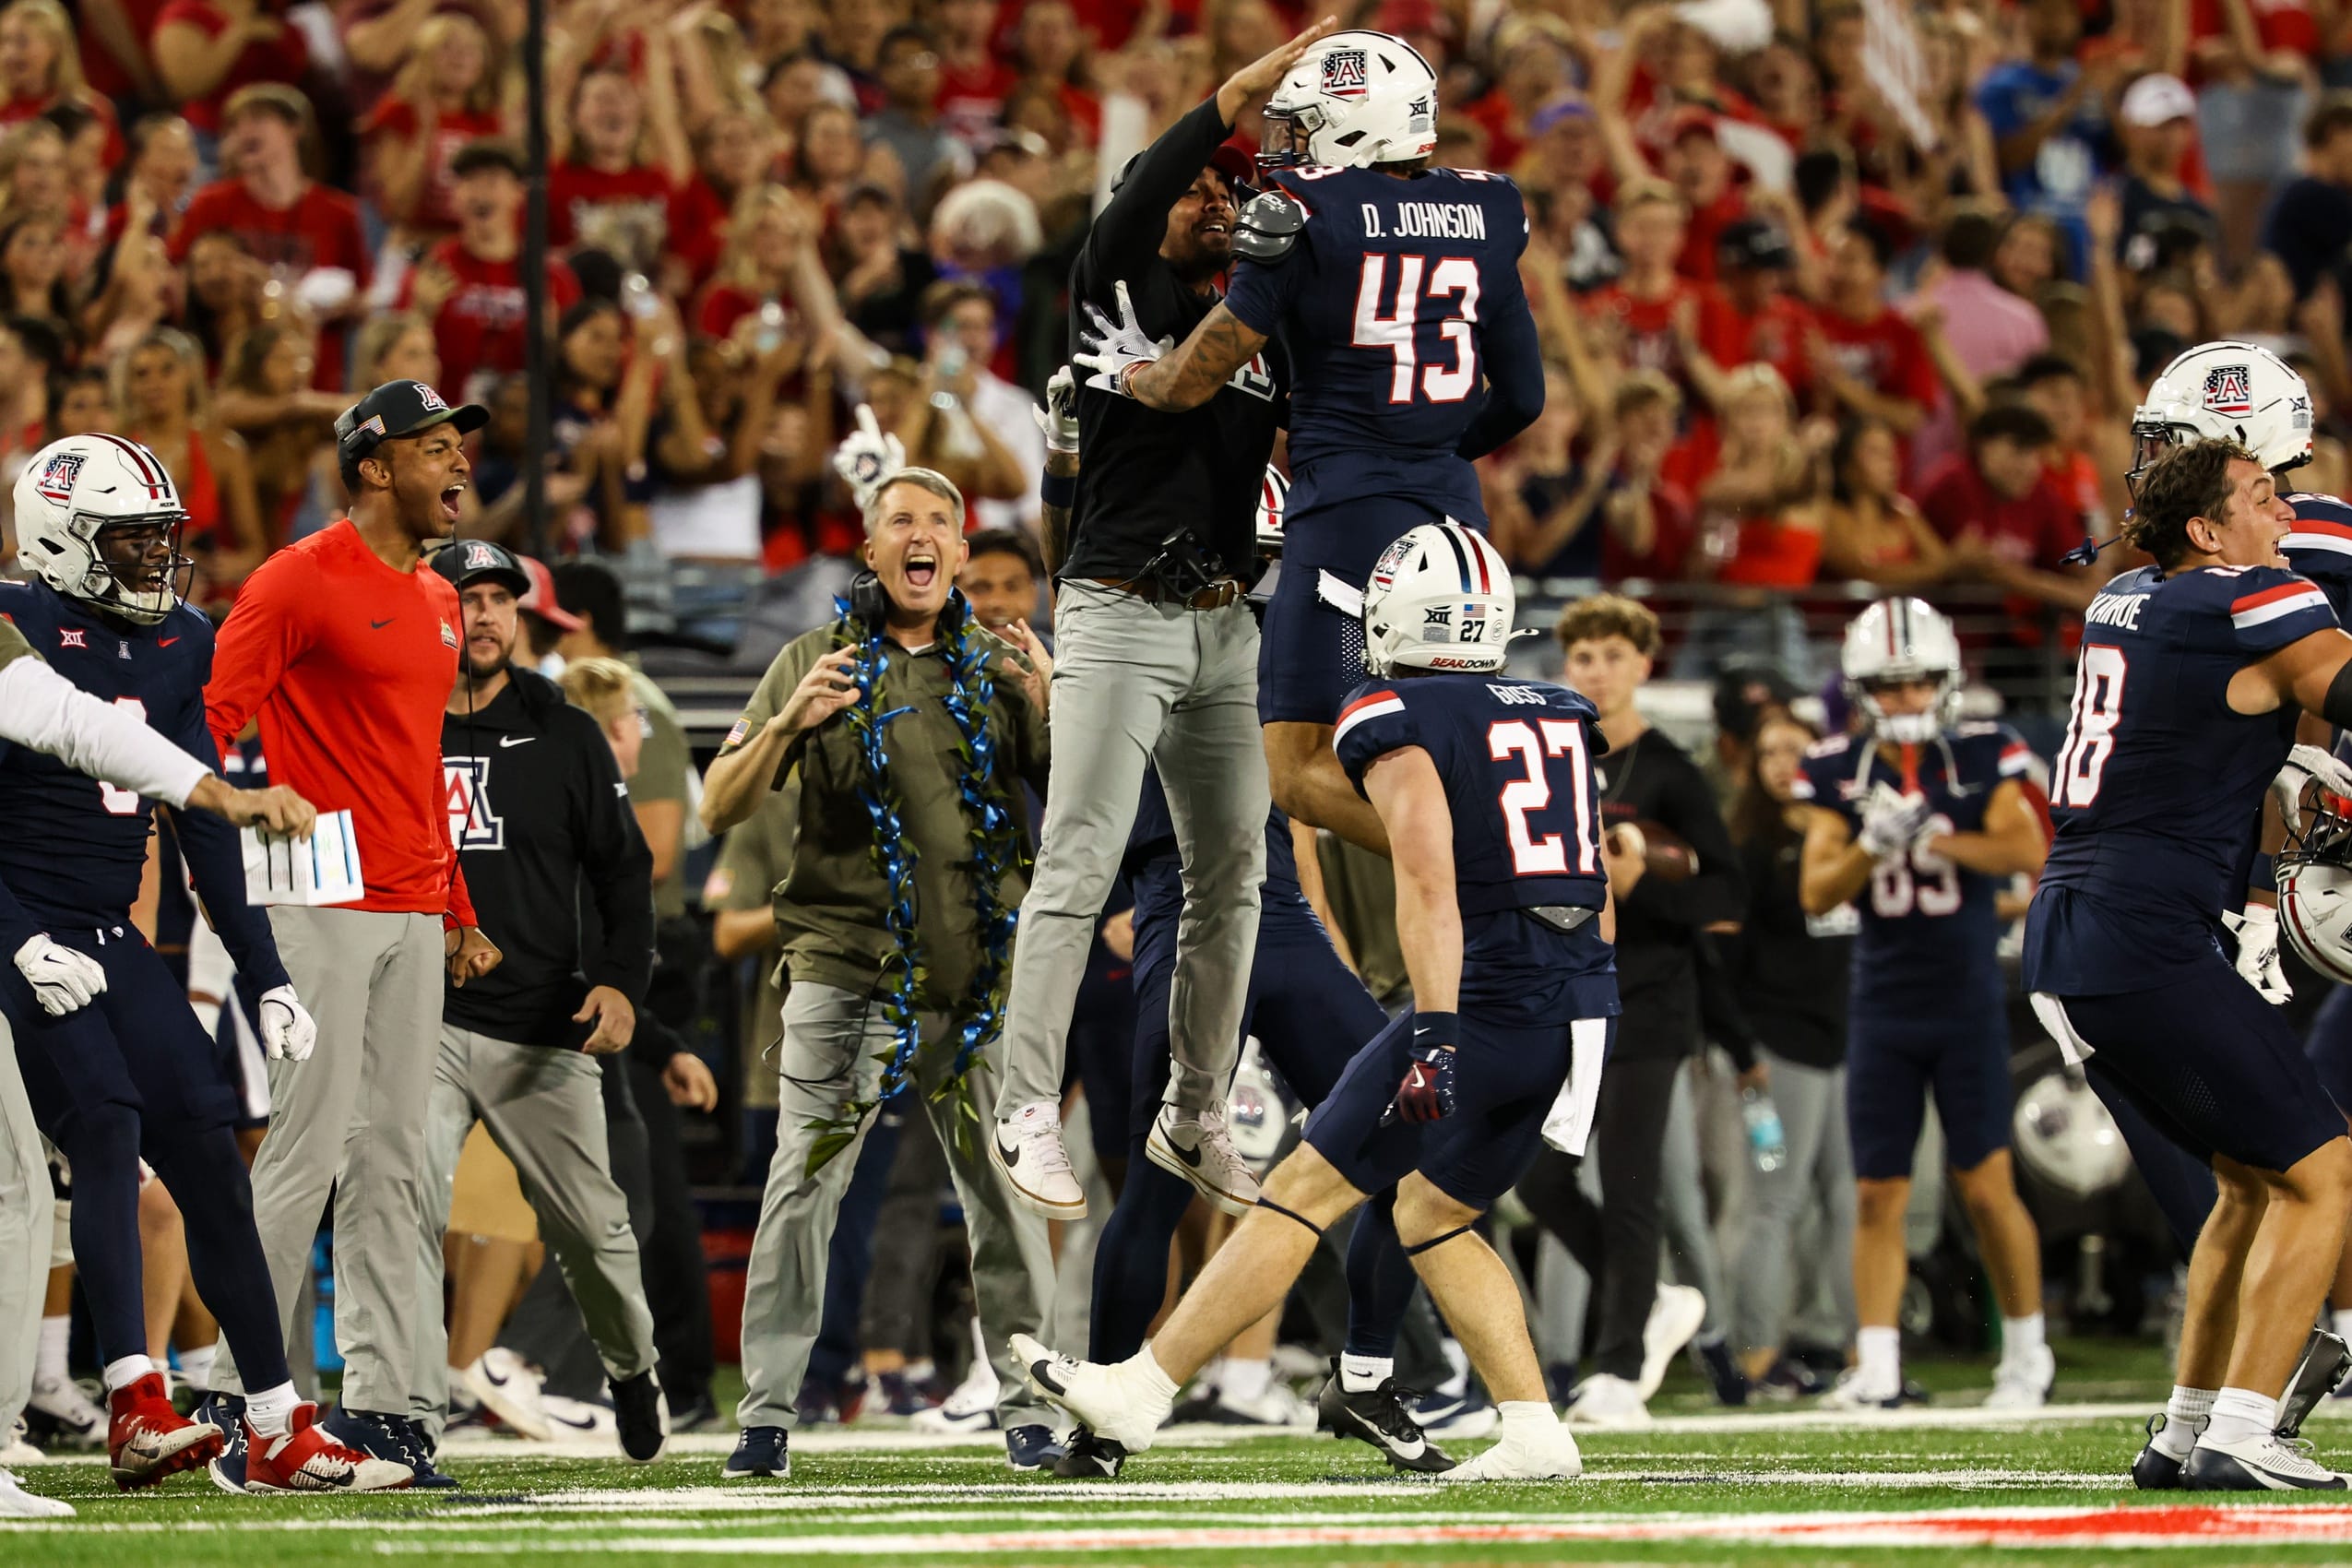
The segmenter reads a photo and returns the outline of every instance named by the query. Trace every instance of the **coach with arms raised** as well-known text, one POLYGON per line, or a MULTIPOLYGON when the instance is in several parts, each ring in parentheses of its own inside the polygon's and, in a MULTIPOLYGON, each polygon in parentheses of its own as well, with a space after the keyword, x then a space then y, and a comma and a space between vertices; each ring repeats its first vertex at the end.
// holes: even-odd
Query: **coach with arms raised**
MULTIPOLYGON (((478 929, 448 832, 441 754, 442 710, 459 671, 457 592, 422 562, 424 545, 450 535, 470 472, 461 438, 488 421, 480 406, 451 407, 424 384, 400 380, 377 386, 335 422, 350 515, 271 557, 250 576, 220 636, 207 700, 207 722, 224 751, 256 712, 272 774, 326 812, 350 810, 366 891, 359 903, 338 908, 274 907, 269 913, 281 957, 299 992, 314 999, 320 1040, 311 1060, 293 1070, 270 1063, 272 1122, 252 1169, 255 1208, 280 1313, 289 1332, 323 1208, 334 1193, 339 1347, 346 1364, 339 1406, 327 1426, 348 1446, 412 1466, 419 1486, 445 1485, 410 1410, 440 1388, 443 1368, 417 1365, 423 1313, 440 1313, 440 1295, 415 1267, 417 1216, 425 1208, 425 1122, 440 1041, 444 976, 458 983, 491 972, 500 953, 478 929)), ((244 1391, 224 1343, 216 1364, 216 1392, 244 1391)))

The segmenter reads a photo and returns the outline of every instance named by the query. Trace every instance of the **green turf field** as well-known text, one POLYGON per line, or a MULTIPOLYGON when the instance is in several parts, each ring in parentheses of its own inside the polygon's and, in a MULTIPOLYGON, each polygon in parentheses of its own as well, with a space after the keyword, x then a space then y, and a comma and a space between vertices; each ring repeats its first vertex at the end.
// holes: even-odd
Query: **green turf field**
MULTIPOLYGON (((2122 1479, 2154 1387, 2149 1352, 2061 1347, 2061 1375, 2079 1404, 1996 1423, 1966 1408, 1983 1370, 1942 1365, 1935 1381, 1955 1390, 1931 1408, 1847 1423, 1799 1409, 1712 1414, 1691 1394, 1669 1396, 1655 1429, 1586 1439, 1586 1476, 1576 1483, 1454 1488, 1391 1475, 1367 1448, 1304 1435, 1237 1439, 1207 1428, 1173 1431, 1115 1483, 1081 1483, 1009 1474, 995 1442, 932 1439, 870 1424, 805 1436, 790 1482, 719 1483, 728 1433, 685 1435, 651 1468, 480 1439, 444 1455, 465 1492, 350 1499, 244 1499, 220 1494, 200 1476, 177 1478, 160 1491, 124 1498, 89 1460, 29 1467, 31 1488, 77 1502, 82 1516, 48 1526, 0 1526, 0 1563, 268 1567, 328 1561, 646 1563, 720 1556, 767 1561, 1326 1563, 1512 1562, 2341 1562, 2352 1556, 2352 1498, 2333 1506, 2139 1496, 2122 1479)), ((2322 1454, 2352 1455, 2352 1420, 2313 1422, 2322 1454)))

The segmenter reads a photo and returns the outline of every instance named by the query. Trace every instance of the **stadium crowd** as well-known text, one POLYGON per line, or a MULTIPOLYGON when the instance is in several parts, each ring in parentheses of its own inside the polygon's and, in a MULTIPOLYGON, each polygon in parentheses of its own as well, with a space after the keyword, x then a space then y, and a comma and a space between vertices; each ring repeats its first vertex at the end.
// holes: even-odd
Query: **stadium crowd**
MULTIPOLYGON (((158 453, 186 505, 196 605, 226 617, 255 568, 346 508, 336 419, 370 387, 406 379, 485 408, 456 534, 514 551, 523 669, 544 670, 611 729, 651 865, 658 967, 638 1011, 632 1206, 672 1427, 720 1423, 712 1378, 733 1352, 742 1206, 689 1193, 757 1181, 777 1141, 778 891, 796 855, 789 791, 711 843, 690 738, 657 678, 604 663, 657 646, 751 669, 821 621, 870 529, 837 454, 860 413, 970 504, 964 589, 983 626, 1045 621, 1043 398, 1071 351, 1068 279, 1093 216, 1132 155, 1307 18, 1269 0, 550 0, 547 386, 526 381, 520 0, 10 0, 0 11, 0 481, 53 439, 107 431, 158 453), (530 537, 522 504, 531 398, 550 409, 546 528, 530 537)), ((1667 1067, 1655 1220, 1669 1274, 1604 1421, 1631 1423, 1686 1341, 1724 1402, 1820 1393, 1854 1353, 1851 1234, 1903 1213, 1858 1214, 1841 1078, 1845 935, 1803 908, 1788 859, 1803 835, 1802 750, 1847 721, 1829 644, 1856 584, 1953 608, 1979 675, 2056 648, 2118 559, 2069 560, 2123 517, 2132 410, 2158 370, 2197 342, 2236 338, 2275 350, 2312 389, 2315 456, 2297 485, 2338 493, 2352 478, 2352 8, 2332 0, 1952 0, 1948 3, 1360 0, 1341 19, 1408 40, 1440 77, 1439 164, 1510 174, 1531 217, 1522 268, 1547 367, 1543 415, 1479 469, 1495 545, 1537 603, 1575 597, 1546 666, 1613 656, 1622 712, 1651 671, 1706 684, 1705 716, 1676 728, 1713 787, 1679 834, 1740 901, 1650 936, 1688 949, 1662 984, 1728 995, 1667 1067)), ((840 1202, 799 1419, 905 1417, 945 1431, 992 1426, 998 1392, 960 1260, 938 1224, 956 1160, 910 1092, 883 1105, 840 1202)), ((447 1246, 452 1407, 534 1438, 612 1427, 599 1360, 563 1313, 530 1204, 479 1129, 459 1167, 447 1246)), ((1548 1364, 1566 1398, 1605 1289, 1573 1260, 1609 1156, 1536 1174, 1513 1222, 1548 1364)), ((1300 868, 1304 893, 1381 1004, 1408 1002, 1382 864, 1326 835, 1300 868)), ((212 1333, 160 1186, 142 1207, 152 1352, 206 1388, 212 1333)), ((1194 1414, 1279 1425, 1307 1419, 1271 1328, 1208 1369, 1194 1414)), ((32 1435, 70 1445, 101 1439, 105 1417, 76 1392, 71 1271, 58 1270, 45 1312, 32 1435)), ((1903 1324, 1973 1350, 1990 1344, 1969 1244, 1913 1246, 1929 1289, 1903 1324)), ((1399 1352, 1432 1434, 1486 1431, 1464 1362, 1423 1311, 1399 1352)), ((1132 920, 1103 920, 1071 1054, 1090 1031, 1123 1054, 1134 1028, 1132 920)), ((1096 1229, 1057 1229, 1053 1313, 1083 1313, 1096 1229)), ((2064 689, 2002 681, 2026 737, 2049 751, 2064 689)), ((1330 1318, 1336 1280, 1310 1275, 1281 1351, 1330 1318)), ((1282 1144, 1281 1088, 1252 1060, 1264 1160, 1282 1144)), ((1123 1176, 1123 1126, 1080 1163, 1104 1194, 1123 1176)), ((1224 1225, 1201 1206, 1180 1242, 1194 1267, 1224 1225)), ((1954 1197, 1984 1236, 2008 1211, 1972 1189, 1954 1197)), ((1941 1194, 1924 1176, 1909 1211, 1941 1239, 1941 1194)), ((2067 1281, 2077 1320, 2116 1289, 2067 1281)), ((183 909, 158 944, 202 948, 183 909)), ((217 1016, 225 998, 200 971, 190 990, 217 1016)))

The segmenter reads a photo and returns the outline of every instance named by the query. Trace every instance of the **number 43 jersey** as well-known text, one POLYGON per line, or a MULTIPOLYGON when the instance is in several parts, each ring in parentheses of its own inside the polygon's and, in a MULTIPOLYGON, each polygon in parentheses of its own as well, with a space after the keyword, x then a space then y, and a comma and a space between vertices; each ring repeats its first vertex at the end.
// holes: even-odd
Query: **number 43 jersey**
MULTIPOLYGON (((1967 870, 1923 847, 1930 835, 1982 832, 1988 806, 2002 782, 2025 775, 2031 752, 2014 731, 1994 722, 1960 725, 1918 749, 1915 786, 1930 803, 1930 826, 1911 851, 1883 861, 1856 901, 1861 917, 1853 962, 1852 999, 1858 1017, 1876 1010, 1917 1019, 1925 1002, 1956 1014, 1963 1007, 1998 1006, 2002 982, 1997 956, 1996 894, 2008 880, 1967 870)), ((1878 783, 1904 791, 1904 769, 1883 745, 1838 735, 1812 747, 1792 787, 1793 797, 1835 812, 1859 837, 1863 806, 1878 783)))
POLYGON ((2168 576, 2154 565, 2114 577, 2088 607, 2065 741, 2052 770, 2051 804, 2056 834, 2028 921, 2024 957, 2026 988, 2062 996, 2110 994, 2146 987, 2171 965, 2209 957, 2218 945, 2222 911, 2241 905, 2263 794, 2290 749, 2299 711, 2291 705, 2251 717, 2229 709, 2226 689, 2236 671, 2301 638, 2338 624, 2322 589, 2284 568, 2210 566, 2168 576))

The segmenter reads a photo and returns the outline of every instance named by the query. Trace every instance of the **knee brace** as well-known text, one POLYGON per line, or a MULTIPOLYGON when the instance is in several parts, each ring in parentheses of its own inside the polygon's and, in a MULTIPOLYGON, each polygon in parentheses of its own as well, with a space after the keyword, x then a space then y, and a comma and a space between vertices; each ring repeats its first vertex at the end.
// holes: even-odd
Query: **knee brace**
POLYGON ((1258 1199, 1256 1206, 1269 1210, 1294 1221, 1306 1229, 1319 1240, 1324 1234, 1324 1229, 1313 1223, 1301 1215, 1261 1195, 1258 1199))
POLYGON ((1477 1222, 1473 1220, 1419 1243, 1402 1246, 1401 1250, 1407 1257, 1414 1257, 1431 1250, 1464 1234, 1475 1230, 1477 1222))

